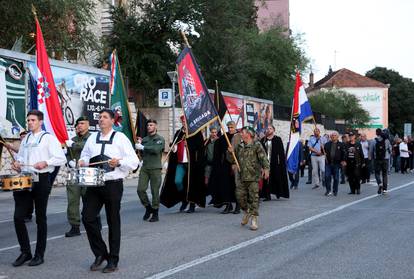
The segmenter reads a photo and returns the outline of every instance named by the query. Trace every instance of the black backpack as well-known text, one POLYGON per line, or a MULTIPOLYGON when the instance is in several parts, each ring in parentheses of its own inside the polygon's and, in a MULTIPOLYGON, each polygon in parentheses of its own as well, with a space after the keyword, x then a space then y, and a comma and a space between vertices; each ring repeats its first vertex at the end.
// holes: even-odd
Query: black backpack
POLYGON ((375 159, 380 159, 378 160, 385 159, 386 151, 385 143, 385 139, 384 139, 380 141, 377 139, 376 138, 375 153, 375 159))

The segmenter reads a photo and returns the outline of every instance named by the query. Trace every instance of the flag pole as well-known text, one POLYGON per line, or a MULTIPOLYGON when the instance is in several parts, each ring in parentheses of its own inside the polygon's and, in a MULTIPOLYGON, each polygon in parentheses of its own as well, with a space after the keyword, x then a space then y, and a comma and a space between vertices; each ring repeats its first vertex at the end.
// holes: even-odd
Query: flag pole
MULTIPOLYGON (((228 147, 232 146, 228 138, 227 133, 226 133, 222 122, 220 118, 221 117, 217 117, 225 138, 228 145, 228 147)), ((191 47, 185 34, 181 29, 180 33, 183 39, 185 45, 189 48, 191 48, 191 47)), ((234 150, 232 150, 232 156, 239 171, 240 171, 240 167, 237 159, 235 155, 234 150)))
MULTIPOLYGON (((219 96, 218 97, 219 91, 218 82, 219 81, 215 80, 216 88, 216 101, 219 106, 220 104, 220 99, 218 98, 219 96)), ((226 105, 226 110, 229 116, 231 121, 233 121, 230 113, 226 105)), ((217 109, 220 110, 220 108, 217 109)), ((237 127, 237 122, 236 125, 237 127)))

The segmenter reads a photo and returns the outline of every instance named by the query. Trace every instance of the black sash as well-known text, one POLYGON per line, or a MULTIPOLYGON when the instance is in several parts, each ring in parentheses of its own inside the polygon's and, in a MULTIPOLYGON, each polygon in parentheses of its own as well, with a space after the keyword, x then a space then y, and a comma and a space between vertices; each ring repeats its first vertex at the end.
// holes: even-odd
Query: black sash
MULTIPOLYGON (((90 159, 90 163, 93 163, 113 159, 105 155, 105 146, 108 144, 112 144, 116 131, 114 131, 108 141, 104 141, 100 139, 101 135, 101 132, 98 132, 97 135, 96 140, 96 144, 101 144, 101 151, 99 155, 95 156, 90 159)), ((93 167, 102 168, 105 172, 109 172, 114 170, 115 169, 111 167, 110 168, 109 163, 101 163, 103 164, 98 164, 93 167)))

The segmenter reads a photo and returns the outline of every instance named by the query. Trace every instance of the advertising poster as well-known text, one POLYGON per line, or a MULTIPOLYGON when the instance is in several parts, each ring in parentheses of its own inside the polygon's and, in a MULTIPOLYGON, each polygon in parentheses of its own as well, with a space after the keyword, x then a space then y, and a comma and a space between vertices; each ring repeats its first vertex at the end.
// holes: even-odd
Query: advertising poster
POLYGON ((254 128, 257 134, 261 137, 264 135, 267 128, 269 124, 272 124, 273 120, 273 107, 272 103, 267 103, 254 100, 247 99, 245 102, 245 113, 246 111, 245 125, 247 125, 254 128))
POLYGON ((26 113, 25 96, 25 70, 22 63, 18 61, 1 57, 0 58, 0 135, 5 138, 19 138, 19 133, 25 129, 25 117, 26 113))
MULTIPOLYGON (((51 66, 51 68, 65 122, 69 130, 73 129, 76 119, 81 116, 87 116, 90 122, 90 130, 98 130, 98 112, 104 108, 109 108, 110 101, 109 86, 109 77, 107 76, 90 73, 77 70, 54 66, 51 66)), ((28 66, 31 74, 36 73, 35 69, 36 69, 34 62, 28 62, 28 66)))

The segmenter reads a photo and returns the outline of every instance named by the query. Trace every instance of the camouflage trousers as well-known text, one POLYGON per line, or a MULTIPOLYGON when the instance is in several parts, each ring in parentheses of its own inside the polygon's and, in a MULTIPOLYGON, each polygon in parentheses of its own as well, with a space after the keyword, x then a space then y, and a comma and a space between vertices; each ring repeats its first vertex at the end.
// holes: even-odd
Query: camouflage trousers
POLYGON ((241 209, 246 212, 252 215, 257 216, 259 215, 259 187, 257 181, 241 181, 238 179, 236 179, 236 197, 241 209))

